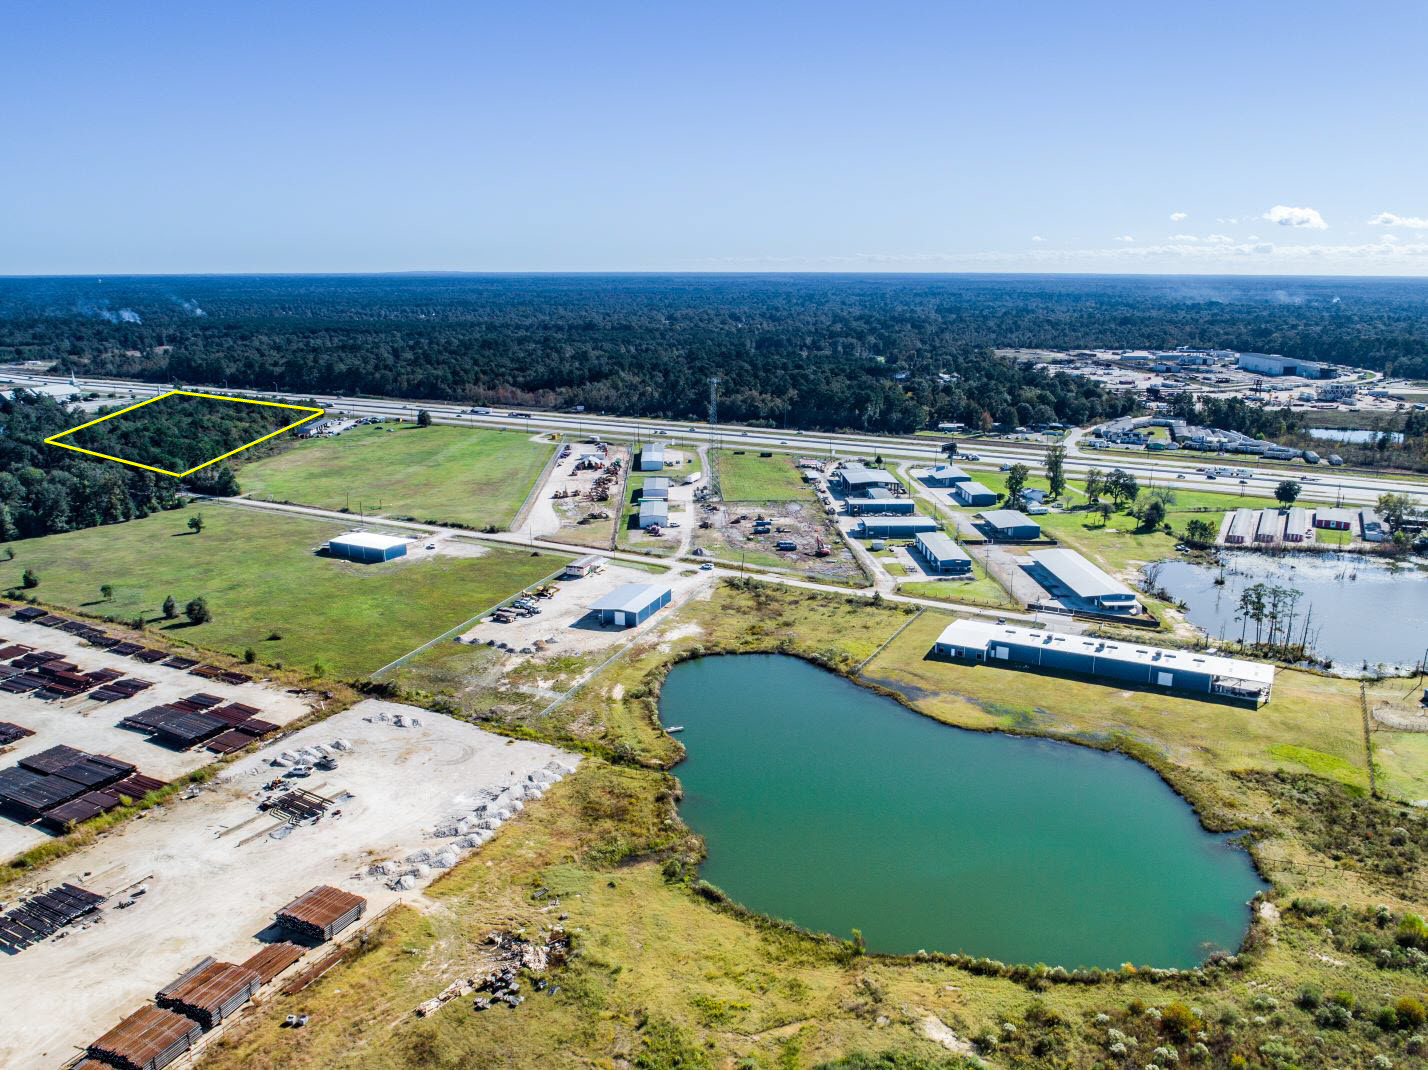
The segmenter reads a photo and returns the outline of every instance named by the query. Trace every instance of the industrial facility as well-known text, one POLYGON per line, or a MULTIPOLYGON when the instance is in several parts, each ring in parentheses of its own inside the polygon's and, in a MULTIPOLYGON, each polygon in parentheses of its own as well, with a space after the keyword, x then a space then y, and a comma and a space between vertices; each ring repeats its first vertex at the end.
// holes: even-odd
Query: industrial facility
POLYGON ((959 504, 976 508, 995 505, 999 499, 999 495, 983 484, 974 480, 966 479, 952 484, 952 495, 959 504))
POLYGON ((1129 614, 1138 612, 1140 607, 1134 592, 1075 551, 1062 548, 1029 551, 1028 571, 1046 590, 1069 608, 1089 610, 1095 612, 1129 614))
POLYGON ((1041 537, 1041 526, 1019 510, 1002 509, 1000 510, 987 510, 979 515, 986 531, 996 542, 1015 542, 1034 541, 1041 537))
POLYGON ((641 449, 639 457, 638 470, 643 471, 662 471, 665 466, 665 454, 664 447, 660 444, 648 444, 641 449))
POLYGON ((916 504, 911 497, 896 497, 886 488, 872 487, 862 496, 850 496, 844 500, 848 515, 867 515, 871 514, 894 515, 910 515, 915 513, 916 504))
POLYGON ((1275 670, 1273 666, 1210 654, 1117 642, 1086 636, 965 619, 951 623, 934 642, 934 652, 941 656, 969 661, 1036 667, 1164 689, 1189 692, 1262 704, 1270 699, 1275 670))
POLYGON ((360 563, 376 563, 404 556, 407 552, 408 540, 403 538, 364 532, 350 532, 327 541, 326 548, 328 555, 360 563))
POLYGON ((847 465, 836 470, 829 478, 847 494, 861 494, 874 487, 885 487, 898 494, 902 488, 897 477, 883 470, 869 468, 857 463, 847 465))
POLYGON ((1309 379, 1325 378, 1327 373, 1326 365, 1316 362, 1296 359, 1274 354, 1254 353, 1238 353, 1237 358, 1237 366, 1242 370, 1265 376, 1296 376, 1309 379))
POLYGON ((672 593, 670 586, 658 584, 624 584, 614 589, 591 605, 588 610, 597 616, 602 625, 615 625, 621 627, 637 626, 671 601, 672 593))
POLYGON ((941 575, 964 575, 972 572, 972 562, 970 557, 951 537, 940 531, 918 532, 913 545, 913 550, 923 561, 931 572, 941 575))
POLYGON ((669 519, 668 501, 661 498, 652 498, 642 497, 638 503, 637 526, 642 529, 654 526, 664 527, 668 525, 669 519))
POLYGON ((956 465, 941 465, 934 468, 923 476, 923 480, 928 486, 945 487, 951 487, 957 483, 967 481, 971 478, 966 471, 956 465))
POLYGON ((935 519, 918 515, 912 516, 863 517, 850 533, 857 538, 910 538, 921 532, 940 531, 940 524, 935 519))

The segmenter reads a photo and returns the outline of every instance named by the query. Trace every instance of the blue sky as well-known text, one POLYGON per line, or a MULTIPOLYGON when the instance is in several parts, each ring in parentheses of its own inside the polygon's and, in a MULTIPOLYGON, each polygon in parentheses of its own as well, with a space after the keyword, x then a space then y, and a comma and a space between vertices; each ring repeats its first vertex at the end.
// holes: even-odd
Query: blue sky
POLYGON ((1423 274, 1428 263, 1428 142, 1423 114, 1428 7, 1422 4, 1140 3, 522 3, 55 3, 10 6, 6 62, 0 69, 0 273, 490 270, 1090 271, 1423 274))

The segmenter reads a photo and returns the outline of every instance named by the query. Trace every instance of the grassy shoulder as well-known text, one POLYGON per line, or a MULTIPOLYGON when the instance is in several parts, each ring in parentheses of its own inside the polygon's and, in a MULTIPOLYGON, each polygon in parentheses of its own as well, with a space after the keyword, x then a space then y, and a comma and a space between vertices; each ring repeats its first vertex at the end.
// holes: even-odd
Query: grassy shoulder
POLYGON ((238 474, 243 491, 253 498, 389 517, 412 517, 419 521, 505 530, 516 516, 555 448, 552 444, 533 441, 528 433, 402 423, 359 426, 337 437, 303 441, 278 454, 246 464, 238 474))
POLYGON ((557 569, 563 557, 495 546, 472 547, 474 556, 439 555, 363 565, 317 555, 321 543, 345 530, 340 524, 287 514, 209 505, 156 515, 123 524, 31 539, 15 545, 16 557, 0 563, 0 589, 19 587, 27 569, 40 579, 34 594, 55 605, 126 622, 141 619, 171 639, 241 657, 248 647, 265 664, 309 667, 319 663, 331 674, 350 678, 370 673, 557 569), (181 607, 195 597, 204 597, 213 618, 199 625, 162 618, 161 605, 171 594, 181 607), (185 522, 193 515, 203 519, 202 532, 192 533, 185 522), (101 584, 113 587, 111 597, 101 595, 101 584))

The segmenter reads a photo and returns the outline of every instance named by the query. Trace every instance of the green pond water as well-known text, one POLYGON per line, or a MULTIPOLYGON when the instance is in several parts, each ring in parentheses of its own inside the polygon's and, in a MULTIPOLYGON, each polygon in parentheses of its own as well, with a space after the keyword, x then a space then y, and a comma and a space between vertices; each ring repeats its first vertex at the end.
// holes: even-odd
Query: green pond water
MULTIPOLYGON (((906 954, 923 949, 1074 967, 1137 965, 1191 968, 1215 949, 1237 949, 1250 921, 1249 900, 1264 887, 1243 850, 1202 828, 1191 808, 1148 768, 1122 756, 1063 743, 957 729, 936 722, 798 659, 767 654, 698 658, 672 670, 660 696, 663 724, 680 726, 688 757, 676 770, 685 792, 680 814, 709 848, 701 875, 752 910, 845 938, 859 928, 872 950, 906 954)), ((1049 681, 1043 706, 1055 710, 1055 682, 1049 681)))

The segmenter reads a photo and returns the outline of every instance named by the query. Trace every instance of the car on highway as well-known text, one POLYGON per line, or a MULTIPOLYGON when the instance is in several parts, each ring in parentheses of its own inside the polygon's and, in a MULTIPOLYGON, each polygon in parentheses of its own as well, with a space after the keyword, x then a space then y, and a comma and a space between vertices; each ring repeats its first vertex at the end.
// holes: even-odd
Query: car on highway
POLYGON ((666 436, 670 433, 664 429, 655 429, 654 434, 661 436, 666 436))
POLYGON ((980 461, 981 459, 979 455, 972 453, 962 453, 958 455, 959 459, 967 461, 980 461))
POLYGON ((784 445, 785 445, 789 444, 788 440, 784 439, 779 441, 779 444, 784 445))
POLYGON ((1238 480, 1239 485, 1246 485, 1248 482, 1248 480, 1243 478, 1238 480))
POLYGON ((1188 477, 1183 473, 1179 473, 1181 474, 1177 474, 1176 478, 1182 480, 1188 477))

